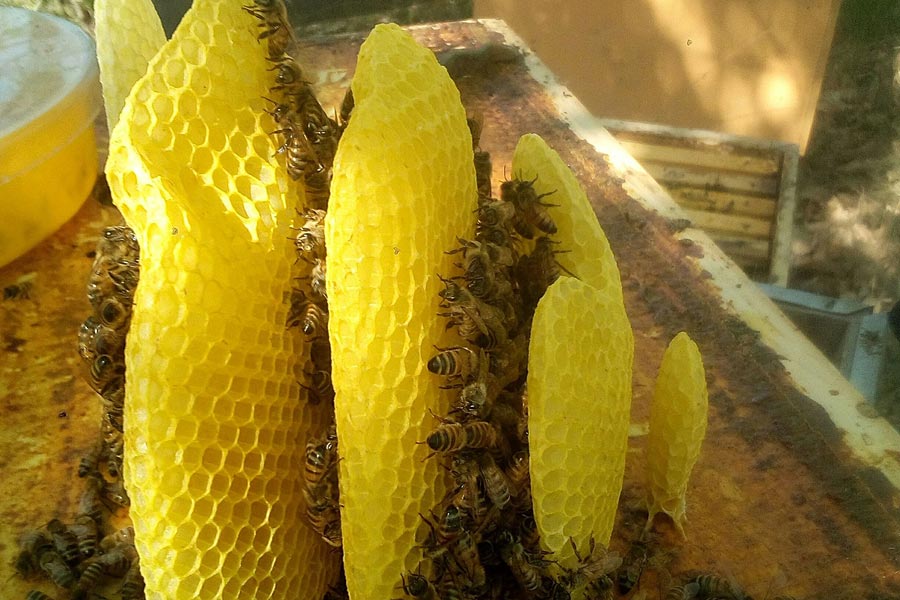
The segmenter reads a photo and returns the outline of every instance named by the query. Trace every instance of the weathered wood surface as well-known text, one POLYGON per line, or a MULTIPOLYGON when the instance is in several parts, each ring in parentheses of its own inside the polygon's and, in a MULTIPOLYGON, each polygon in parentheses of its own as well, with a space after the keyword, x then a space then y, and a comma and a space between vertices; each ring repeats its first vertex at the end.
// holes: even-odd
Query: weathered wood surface
POLYGON ((712 132, 680 129, 654 124, 601 120, 621 144, 670 194, 697 226, 702 227, 752 277, 786 286, 790 267, 790 246, 792 235, 796 179, 796 146, 780 142, 755 139, 712 132), (765 243, 765 253, 746 253, 729 241, 736 235, 765 243))
MULTIPOLYGON (((835 388, 827 399, 806 397, 773 350, 729 306, 734 305, 768 340, 771 336, 753 315, 760 296, 732 262, 709 254, 701 233, 685 241, 681 213, 634 169, 600 154, 568 124, 558 108, 559 90, 549 90, 549 78, 534 79, 533 58, 524 61, 493 25, 466 22, 414 29, 417 37, 437 51, 456 80, 464 103, 484 115, 482 146, 493 154, 495 187, 508 171, 518 135, 537 132, 553 146, 581 180, 618 258, 635 339, 633 422, 637 433, 648 418, 648 403, 659 361, 671 336, 684 329, 698 342, 705 359, 710 390, 710 426, 688 495, 687 540, 681 540, 668 523, 660 519, 655 540, 665 566, 648 570, 636 593, 655 600, 668 582, 688 571, 713 572, 732 577, 757 599, 789 594, 799 598, 868 599, 900 597, 900 494, 895 486, 900 444, 869 462, 860 458, 859 441, 874 431, 886 439, 871 439, 873 449, 896 441, 877 423, 867 426, 865 412, 858 413, 862 435, 834 417, 834 403, 849 402, 843 409, 854 415, 856 396, 828 370, 821 378, 835 388)), ((99 406, 83 379, 74 336, 89 307, 83 293, 94 243, 102 227, 119 222, 116 211, 91 199, 72 221, 27 255, 0 270, 2 286, 28 272, 37 273, 30 299, 0 301, 0 471, 0 565, 10 565, 18 533, 56 517, 70 518, 80 486, 74 474, 78 459, 97 434, 99 406)), ((325 105, 337 106, 352 74, 361 35, 309 42, 299 52, 304 65, 318 67, 325 105)), ((643 435, 632 439, 614 546, 624 551, 643 525, 643 435)), ((0 571, 0 598, 23 598, 30 585, 0 571)), ((807 353, 809 363, 828 364, 792 331, 777 331, 774 337, 807 353)))

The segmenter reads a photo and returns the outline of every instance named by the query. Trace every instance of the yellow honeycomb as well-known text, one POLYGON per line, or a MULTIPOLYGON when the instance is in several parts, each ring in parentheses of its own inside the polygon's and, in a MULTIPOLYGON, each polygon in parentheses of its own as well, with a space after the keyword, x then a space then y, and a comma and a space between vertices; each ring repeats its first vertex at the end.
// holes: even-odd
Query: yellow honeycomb
POLYGON ((271 83, 263 47, 257 43, 258 23, 238 2, 196 0, 173 37, 151 61, 148 70, 131 92, 112 136, 107 173, 116 203, 137 235, 141 250, 141 271, 126 348, 125 481, 132 499, 131 511, 148 599, 227 598, 321 598, 338 569, 336 554, 305 525, 302 493, 305 440, 322 432, 330 415, 306 402, 295 379, 303 342, 285 326, 294 255, 289 237, 297 209, 288 176, 276 161, 272 119, 265 113, 262 98, 271 83))
POLYGON ((418 560, 415 533, 422 525, 419 513, 425 514, 444 496, 437 460, 423 461, 429 449, 421 443, 438 423, 429 413, 447 414, 450 392, 440 389, 438 379, 426 370, 426 362, 445 339, 445 320, 437 317, 441 283, 436 274, 450 272, 455 259, 444 252, 458 245, 457 236, 469 237, 474 229, 476 197, 472 144, 458 90, 433 55, 395 25, 377 25, 361 48, 352 87, 356 105, 336 155, 326 230, 328 255, 329 333, 332 346, 337 428, 341 451, 340 478, 346 578, 352 598, 375 599, 396 597, 401 571, 414 568, 418 560))
POLYGON ((685 332, 680 332, 671 341, 664 355, 654 389, 650 420, 647 451, 648 504, 649 512, 647 527, 651 525, 655 515, 659 512, 668 513, 683 536, 686 519, 686 491, 691 472, 698 457, 707 426, 708 395, 702 358, 697 346, 685 332))
POLYGON ((548 209, 557 226, 555 238, 563 252, 555 256, 559 264, 582 281, 569 278, 551 289, 537 308, 530 347, 528 383, 531 474, 536 520, 546 549, 558 554, 561 566, 573 567, 576 561, 567 539, 571 536, 581 549, 586 547, 592 534, 599 543, 609 543, 624 472, 631 393, 631 376, 634 344, 632 331, 625 310, 619 270, 609 244, 583 189, 559 156, 536 133, 521 136, 513 156, 513 173, 521 179, 535 180, 534 187, 539 194, 553 192, 545 201, 557 205, 548 209))
POLYGON ((531 478, 535 517, 544 547, 554 553, 561 567, 574 568, 577 562, 569 542, 570 536, 581 549, 586 549, 591 535, 601 544, 609 544, 623 479, 630 409, 633 337, 622 303, 621 291, 609 288, 598 289, 572 277, 561 277, 548 290, 537 306, 533 323, 528 366, 528 416, 531 478))
POLYGON ((114 128, 127 96, 135 82, 145 74, 149 62, 167 40, 159 17, 151 0, 130 0, 126 2, 114 0, 95 0, 95 27, 98 61, 109 130, 114 128))
POLYGON ((554 192, 543 201, 556 205, 547 209, 559 229, 554 239, 561 241, 560 248, 567 251, 556 256, 558 263, 583 281, 599 289, 618 289, 621 297, 621 282, 618 267, 607 239, 600 225, 595 212, 575 176, 558 155, 541 137, 535 134, 526 134, 520 138, 515 150, 512 167, 513 173, 521 179, 531 180, 536 178, 534 188, 540 194, 554 192))

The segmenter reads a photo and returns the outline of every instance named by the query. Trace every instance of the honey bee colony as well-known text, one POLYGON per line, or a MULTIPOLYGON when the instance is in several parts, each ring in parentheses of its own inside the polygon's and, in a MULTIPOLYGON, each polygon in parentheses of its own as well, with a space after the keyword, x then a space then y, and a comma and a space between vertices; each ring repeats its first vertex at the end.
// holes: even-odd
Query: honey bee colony
MULTIPOLYGON (((112 133, 107 173, 115 202, 128 224, 104 230, 86 290, 92 311, 78 333, 78 350, 102 405, 101 436, 77 467, 84 491, 71 523, 56 519, 21 536, 16 571, 24 578, 49 578, 67 598, 89 598, 105 585, 123 598, 611 598, 627 595, 652 563, 652 536, 642 538, 625 557, 608 550, 625 469, 634 347, 617 264, 584 190, 560 157, 536 134, 519 139, 508 179, 493 189, 491 155, 479 144, 483 121, 465 111, 454 83, 432 54, 396 25, 378 25, 361 47, 351 88, 332 118, 290 52, 297 43, 281 0, 249 3, 197 0, 170 41, 163 41, 150 2, 97 3, 99 52, 112 133), (114 15, 145 44, 104 44, 104 20, 114 15), (133 524, 113 529, 106 514, 125 507, 133 524)), ((648 459, 648 530, 657 511, 667 513, 683 533, 687 482, 706 429, 706 381, 697 345, 681 333, 667 350, 654 398, 648 459)), ((735 583, 696 573, 668 585, 666 598, 748 598, 735 583)), ((29 600, 48 597, 35 589, 29 600)))

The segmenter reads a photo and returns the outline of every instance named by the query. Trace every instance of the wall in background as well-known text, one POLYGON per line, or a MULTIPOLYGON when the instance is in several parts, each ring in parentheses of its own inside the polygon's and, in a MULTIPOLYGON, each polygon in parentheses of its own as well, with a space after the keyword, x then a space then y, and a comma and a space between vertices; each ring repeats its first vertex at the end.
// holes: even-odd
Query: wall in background
POLYGON ((502 17, 596 116, 601 117, 652 122, 681 127, 706 129, 793 142, 806 149, 841 0, 571 0, 550 3, 543 0, 475 0, 475 17, 502 17))

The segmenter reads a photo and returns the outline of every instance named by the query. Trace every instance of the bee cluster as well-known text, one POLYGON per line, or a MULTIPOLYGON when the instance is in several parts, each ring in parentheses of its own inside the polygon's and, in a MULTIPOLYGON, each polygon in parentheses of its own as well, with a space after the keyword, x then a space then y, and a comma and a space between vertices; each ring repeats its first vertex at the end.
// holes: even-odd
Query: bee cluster
MULTIPOLYGON (((94 312, 80 325, 78 351, 86 365, 88 382, 100 397, 103 408, 100 437, 80 461, 77 474, 85 483, 73 521, 70 525, 54 518, 43 529, 27 532, 20 540, 20 553, 16 563, 16 571, 25 578, 45 577, 61 588, 71 590, 73 599, 84 598, 106 577, 124 577, 120 591, 122 600, 143 599, 143 584, 133 543, 133 530, 123 530, 101 538, 106 527, 104 507, 114 510, 131 504, 122 480, 124 387, 125 383, 124 344, 130 323, 133 297, 139 276, 139 248, 133 231, 124 225, 105 229, 99 241, 86 292, 94 312)), ((33 590, 28 598, 38 600, 48 596, 33 590)))
POLYGON ((78 340, 79 354, 88 366, 88 383, 100 395, 104 411, 101 425, 102 439, 95 448, 84 457, 79 468, 79 476, 83 477, 96 470, 100 462, 104 461, 109 475, 118 480, 121 472, 123 444, 123 418, 125 375, 124 354, 125 339, 130 325, 133 298, 139 277, 139 247, 133 231, 124 225, 105 229, 98 245, 86 292, 94 313, 81 324, 78 340))
POLYGON ((280 0, 257 0, 252 4, 243 7, 258 19, 261 32, 258 37, 267 42, 267 59, 274 64, 275 84, 270 90, 276 99, 268 99, 274 107, 269 112, 280 128, 275 132, 283 141, 277 152, 285 154, 288 174, 295 180, 302 179, 306 189, 308 205, 320 209, 326 208, 330 189, 331 169, 338 139, 353 106, 352 94, 346 95, 339 119, 333 119, 327 115, 315 96, 309 82, 304 79, 302 70, 289 53, 296 45, 296 39, 288 18, 284 2, 280 0))
MULTIPOLYGON (((139 560, 134 544, 134 528, 127 527, 100 538, 100 533, 103 527, 102 498, 103 479, 97 474, 88 478, 88 485, 81 497, 78 512, 73 522, 67 525, 58 519, 53 519, 43 528, 25 533, 20 540, 20 552, 15 563, 16 572, 25 579, 40 577, 49 578, 56 586, 70 591, 72 600, 85 600, 106 578, 122 578, 119 590, 121 600, 139 600, 144 598, 144 583, 139 568, 139 560)), ((39 591, 33 590, 27 594, 27 600, 46 600, 50 597, 39 591)))
POLYGON ((478 195, 477 223, 473 240, 459 239, 459 247, 447 252, 459 255, 459 275, 443 279, 439 313, 466 343, 439 351, 427 363, 428 370, 444 378, 445 387, 458 390, 450 411, 425 440, 433 455, 439 455, 454 482, 450 492, 428 516, 422 515, 428 531, 422 546, 424 558, 415 572, 402 574, 400 586, 409 597, 421 599, 514 597, 558 599, 569 598, 573 589, 590 586, 599 592, 613 585, 608 575, 622 563, 617 555, 592 548, 575 570, 555 569, 555 562, 541 549, 530 494, 527 411, 525 380, 529 334, 535 307, 548 286, 560 276, 562 270, 555 257, 558 251, 551 236, 558 231, 532 181, 515 178, 502 183, 499 200, 492 195, 490 154, 479 148, 481 125, 479 119, 468 119, 473 141, 478 195))
MULTIPOLYGON (((353 109, 353 97, 349 89, 343 100, 339 116, 333 119, 326 114, 299 66, 290 53, 297 43, 282 0, 256 0, 243 8, 258 19, 261 31, 257 39, 267 41, 267 59, 275 65, 274 85, 269 89, 274 98, 266 98, 274 107, 269 111, 279 128, 273 132, 281 143, 276 153, 285 156, 286 170, 293 179, 303 181, 308 209, 303 215, 304 222, 294 240, 298 263, 306 267, 290 294, 287 327, 300 327, 310 343, 310 364, 301 383, 311 404, 333 404, 334 392, 331 380, 331 352, 328 336, 328 310, 326 286, 326 259, 324 233, 324 221, 328 204, 333 161, 338 142, 353 109)), ((308 522, 326 543, 336 548, 342 547, 337 470, 337 438, 333 423, 323 438, 310 440, 306 448, 304 497, 308 522)))

